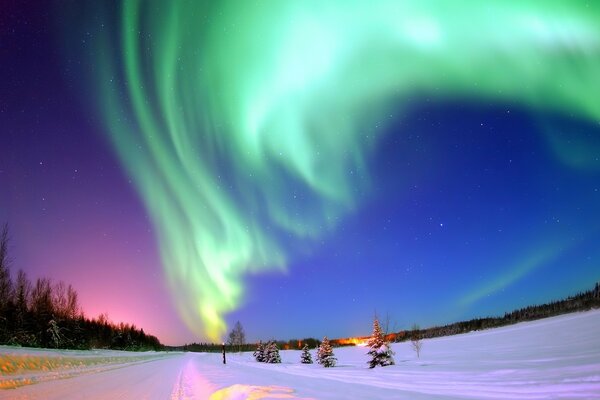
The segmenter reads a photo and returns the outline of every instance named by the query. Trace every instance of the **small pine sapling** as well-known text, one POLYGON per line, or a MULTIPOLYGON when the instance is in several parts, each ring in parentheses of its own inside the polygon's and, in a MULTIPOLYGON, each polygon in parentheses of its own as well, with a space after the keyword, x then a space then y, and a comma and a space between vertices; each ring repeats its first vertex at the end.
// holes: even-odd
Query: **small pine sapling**
POLYGON ((372 358, 368 361, 370 369, 376 366, 385 366, 394 365, 394 361, 393 357, 394 353, 391 348, 390 343, 386 340, 379 323, 377 317, 374 317, 373 332, 371 337, 367 343, 367 345, 370 349, 367 354, 372 358))
POLYGON ((312 357, 309 351, 309 348, 307 344, 305 344, 302 350, 301 361, 301 363, 306 364, 312 364, 313 362, 312 357))
POLYGON ((257 362, 265 362, 265 344, 261 343, 263 342, 261 340, 257 346, 257 348, 253 354, 257 362))
POLYGON ((268 363, 281 363, 281 358, 279 353, 279 349, 274 341, 272 341, 267 345, 266 349, 265 362, 268 363))
POLYGON ((323 341, 319 347, 317 353, 317 362, 324 367, 334 367, 337 360, 334 355, 332 347, 327 337, 324 337, 323 341))

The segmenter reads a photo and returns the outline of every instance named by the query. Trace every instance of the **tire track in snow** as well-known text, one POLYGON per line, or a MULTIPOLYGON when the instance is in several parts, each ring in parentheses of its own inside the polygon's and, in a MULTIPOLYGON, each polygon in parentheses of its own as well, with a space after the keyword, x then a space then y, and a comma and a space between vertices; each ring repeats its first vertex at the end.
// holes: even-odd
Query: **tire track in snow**
POLYGON ((188 355, 184 358, 187 360, 181 370, 175 383, 170 399, 173 400, 186 400, 209 399, 211 395, 217 388, 202 374, 196 368, 193 358, 188 355))

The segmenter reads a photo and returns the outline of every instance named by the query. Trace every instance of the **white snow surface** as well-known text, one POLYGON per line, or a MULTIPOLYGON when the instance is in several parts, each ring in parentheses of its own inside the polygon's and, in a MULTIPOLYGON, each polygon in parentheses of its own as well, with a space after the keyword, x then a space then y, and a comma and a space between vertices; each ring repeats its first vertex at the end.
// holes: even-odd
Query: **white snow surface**
POLYGON ((255 363, 251 353, 228 354, 225 366, 220 354, 188 353, 134 353, 111 351, 61 351, 0 347, 0 399, 22 400, 29 399, 264 399, 557 399, 600 399, 600 310, 576 313, 494 329, 447 337, 425 340, 419 360, 408 342, 393 344, 396 365, 369 370, 365 347, 334 348, 338 363, 335 368, 324 368, 317 364, 300 364, 301 350, 281 351, 282 364, 255 363))

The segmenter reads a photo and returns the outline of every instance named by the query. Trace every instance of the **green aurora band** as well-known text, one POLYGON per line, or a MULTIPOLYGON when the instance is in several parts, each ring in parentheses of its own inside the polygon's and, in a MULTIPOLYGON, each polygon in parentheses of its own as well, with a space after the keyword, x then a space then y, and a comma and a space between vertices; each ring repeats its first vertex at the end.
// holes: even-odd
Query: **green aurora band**
MULTIPOLYGON (((559 112, 592 122, 600 121, 600 3, 580 1, 489 1, 485 2, 417 1, 283 1, 277 0, 216 2, 131 0, 123 2, 114 25, 103 25, 96 31, 92 54, 94 90, 99 93, 99 105, 113 145, 142 198, 154 224, 166 276, 182 319, 198 336, 219 341, 226 329, 224 315, 240 306, 244 295, 243 275, 273 269, 282 270, 300 242, 309 245, 357 205, 369 184, 367 162, 383 129, 373 127, 390 120, 390 114, 418 98, 468 98, 515 104, 542 112, 559 112)), ((550 142, 561 160, 574 167, 598 168, 597 160, 574 161, 598 152, 561 151, 562 135, 552 135, 550 142)))

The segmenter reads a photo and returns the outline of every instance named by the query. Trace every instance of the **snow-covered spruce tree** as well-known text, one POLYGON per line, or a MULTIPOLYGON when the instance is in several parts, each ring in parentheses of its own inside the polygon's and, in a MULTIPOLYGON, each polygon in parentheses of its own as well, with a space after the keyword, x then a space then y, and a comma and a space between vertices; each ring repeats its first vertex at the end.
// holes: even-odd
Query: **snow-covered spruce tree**
POLYGON ((261 340, 257 346, 257 348, 253 354, 257 362, 265 362, 265 352, 266 348, 265 347, 266 345, 262 343, 262 341, 261 340))
POLYGON ((266 363, 281 363, 281 358, 279 353, 279 349, 274 341, 272 341, 267 345, 266 349, 265 360, 266 363))
POLYGON ((309 348, 307 344, 305 344, 302 350, 301 361, 301 363, 306 364, 312 364, 313 362, 312 357, 309 351, 309 348))
POLYGON ((378 320, 375 316, 373 326, 373 332, 371 337, 367 343, 367 345, 370 349, 368 353, 372 360, 368 361, 370 368, 374 368, 376 366, 385 366, 394 365, 394 361, 393 357, 394 353, 391 348, 390 343, 386 341, 378 320))
POLYGON ((317 354, 317 362, 324 367, 334 367, 337 360, 334 356, 333 350, 329 341, 325 336, 322 342, 318 349, 317 354))

